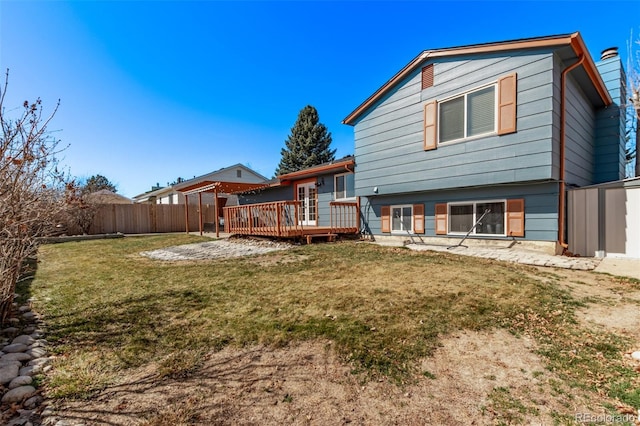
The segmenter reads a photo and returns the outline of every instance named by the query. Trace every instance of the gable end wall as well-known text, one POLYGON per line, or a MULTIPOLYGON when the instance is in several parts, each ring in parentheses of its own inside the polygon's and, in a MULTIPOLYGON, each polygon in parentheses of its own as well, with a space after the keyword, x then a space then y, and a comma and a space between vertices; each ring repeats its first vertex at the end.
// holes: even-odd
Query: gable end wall
POLYGON ((355 126, 355 153, 357 164, 355 183, 356 195, 365 196, 374 194, 373 188, 378 187, 378 195, 472 186, 552 179, 552 161, 554 70, 554 57, 552 51, 539 51, 526 54, 488 55, 444 59, 434 64, 434 86, 421 91, 421 72, 417 70, 360 119, 355 126), (517 133, 501 136, 493 135, 462 142, 445 144, 432 151, 423 151, 423 105, 430 100, 446 98, 496 81, 499 77, 517 71, 517 133))

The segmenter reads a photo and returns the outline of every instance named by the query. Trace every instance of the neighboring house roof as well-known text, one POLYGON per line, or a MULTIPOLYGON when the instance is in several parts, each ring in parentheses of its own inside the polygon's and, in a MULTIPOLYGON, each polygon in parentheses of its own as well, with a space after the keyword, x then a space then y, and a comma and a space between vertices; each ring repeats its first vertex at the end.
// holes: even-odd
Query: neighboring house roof
MULTIPOLYGON (((222 174, 230 170, 237 169, 239 168, 251 173, 263 181, 267 181, 267 178, 244 165, 239 163, 234 165, 227 167, 199 176, 184 181, 169 188, 175 190, 179 191, 182 189, 195 184, 196 183, 206 180, 213 181, 217 181, 216 176, 222 174)), ((238 178, 237 181, 241 181, 244 180, 244 175, 242 178, 238 178)))
POLYGON ((105 189, 94 192, 87 195, 87 199, 91 202, 97 204, 131 204, 134 202, 132 200, 126 197, 106 189, 105 189))
POLYGON ((346 156, 340 159, 307 168, 297 171, 277 176, 278 178, 283 184, 289 181, 302 179, 339 171, 352 172, 355 164, 355 158, 352 156, 346 156))
POLYGON ((411 61, 346 117, 342 122, 343 124, 354 125, 356 121, 360 117, 393 89, 408 76, 420 68, 426 62, 432 59, 474 54, 492 53, 516 50, 560 47, 568 47, 569 50, 562 59, 569 59, 568 54, 578 58, 584 55, 585 59, 583 67, 587 77, 592 83, 597 93, 604 105, 610 105, 612 100, 600 75, 589 53, 579 32, 575 33, 488 43, 430 50, 425 50, 411 61))
POLYGON ((158 196, 160 194, 167 192, 166 190, 171 187, 165 187, 150 191, 137 195, 131 198, 136 202, 142 202, 148 200, 149 198, 158 196))
MULTIPOLYGON (((222 168, 212 172, 183 181, 177 184, 172 185, 132 197, 137 202, 143 202, 148 200, 152 197, 160 197, 174 193, 183 192, 185 188, 205 182, 217 182, 221 180, 227 181, 232 180, 228 178, 222 179, 217 179, 223 174, 231 170, 241 169, 253 175, 258 181, 265 182, 269 179, 246 166, 239 163, 231 166, 222 168)), ((234 181, 241 182, 246 181, 246 176, 243 175, 241 178, 233 178, 234 181)), ((221 190, 222 194, 225 191, 221 190)))

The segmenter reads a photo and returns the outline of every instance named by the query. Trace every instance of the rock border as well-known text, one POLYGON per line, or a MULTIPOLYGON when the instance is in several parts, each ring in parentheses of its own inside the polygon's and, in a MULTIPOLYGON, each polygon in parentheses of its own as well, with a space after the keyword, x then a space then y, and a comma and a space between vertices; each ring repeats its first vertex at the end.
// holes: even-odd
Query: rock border
MULTIPOLYGON (((44 329, 43 324, 38 315, 31 310, 31 298, 24 304, 19 306, 17 302, 13 303, 11 314, 6 322, 7 327, 0 330, 0 419, 6 422, 6 426, 33 426, 42 424, 41 413, 46 406, 45 399, 42 395, 43 389, 37 388, 34 382, 34 377, 44 374, 52 368, 50 364, 51 358, 48 357, 47 342, 44 338, 44 329)), ((15 294, 16 299, 20 296, 15 294)))

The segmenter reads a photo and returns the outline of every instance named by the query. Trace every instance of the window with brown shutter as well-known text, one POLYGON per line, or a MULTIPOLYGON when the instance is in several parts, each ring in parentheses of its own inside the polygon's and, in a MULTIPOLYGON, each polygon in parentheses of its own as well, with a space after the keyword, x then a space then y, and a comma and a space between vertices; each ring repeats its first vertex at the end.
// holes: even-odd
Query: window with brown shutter
POLYGON ((525 232, 524 203, 524 199, 511 199, 507 201, 507 235, 515 237, 523 237, 525 232))
POLYGON ((444 143, 461 141, 469 138, 486 135, 503 135, 516 132, 516 112, 517 74, 513 73, 499 78, 496 83, 471 90, 461 94, 424 104, 424 150, 436 149, 438 143, 444 143))
POLYGON ((413 207, 413 232, 416 234, 425 234, 424 219, 424 204, 414 204, 413 207))
POLYGON ((391 231, 390 214, 390 206, 381 206, 381 232, 386 233, 390 233, 391 231))
POLYGON ((448 231, 447 226, 447 203, 440 203, 435 205, 435 227, 436 235, 446 235, 448 231))
POLYGON ((433 86, 434 82, 434 74, 433 63, 422 68, 422 90, 433 86))
POLYGON ((497 131, 498 135, 502 135, 516 132, 516 101, 517 79, 517 74, 515 73, 503 77, 498 80, 498 127, 497 131))

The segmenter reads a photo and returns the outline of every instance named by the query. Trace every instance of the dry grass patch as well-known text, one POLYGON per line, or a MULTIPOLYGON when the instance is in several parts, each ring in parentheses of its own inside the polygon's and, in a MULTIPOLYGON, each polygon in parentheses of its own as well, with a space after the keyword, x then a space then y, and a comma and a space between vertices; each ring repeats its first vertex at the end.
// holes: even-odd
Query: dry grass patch
MULTIPOLYGON (((632 404, 638 396, 633 390, 637 374, 618 361, 631 342, 608 332, 583 328, 576 320, 576 309, 586 305, 559 284, 562 278, 534 268, 442 253, 415 252, 360 243, 316 244, 256 257, 184 263, 169 263, 142 258, 138 253, 177 244, 198 242, 198 238, 187 236, 163 236, 73 243, 42 247, 41 264, 31 289, 38 300, 35 308, 43 312, 49 327, 49 338, 58 353, 66 355, 56 362, 55 371, 62 379, 49 381, 50 392, 58 397, 87 397, 106 384, 126 381, 126 373, 151 367, 156 380, 190 380, 204 373, 208 357, 217 351, 257 347, 290 349, 306 342, 325 342, 362 384, 388 381, 403 388, 440 380, 437 373, 421 367, 421 361, 433 355, 448 336, 461 330, 478 331, 500 329, 535 340, 537 351, 560 384, 552 388, 559 400, 574 389, 598 396, 602 402, 632 404), (105 380, 94 382, 92 376, 74 379, 75 386, 67 386, 76 368, 82 367, 84 354, 91 352, 110 362, 104 364, 105 380)), ((505 422, 520 422, 535 416, 536 398, 505 388, 498 380, 487 392, 486 408, 497 412, 490 418, 505 422)), ((295 403, 296 394, 283 394, 281 400, 295 403)), ((485 375, 500 377, 492 372, 485 375)))

